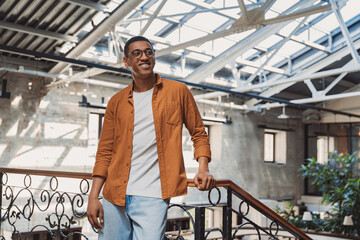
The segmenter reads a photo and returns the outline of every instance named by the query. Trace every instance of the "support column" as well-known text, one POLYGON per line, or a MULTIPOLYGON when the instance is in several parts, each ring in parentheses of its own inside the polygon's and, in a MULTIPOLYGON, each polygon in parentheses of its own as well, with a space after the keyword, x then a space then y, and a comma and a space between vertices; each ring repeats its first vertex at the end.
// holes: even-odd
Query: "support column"
POLYGON ((230 188, 227 188, 227 202, 226 206, 223 206, 223 239, 226 240, 231 240, 232 238, 232 193, 230 188))
POLYGON ((194 230, 195 240, 205 240, 205 207, 195 207, 195 223, 194 230))

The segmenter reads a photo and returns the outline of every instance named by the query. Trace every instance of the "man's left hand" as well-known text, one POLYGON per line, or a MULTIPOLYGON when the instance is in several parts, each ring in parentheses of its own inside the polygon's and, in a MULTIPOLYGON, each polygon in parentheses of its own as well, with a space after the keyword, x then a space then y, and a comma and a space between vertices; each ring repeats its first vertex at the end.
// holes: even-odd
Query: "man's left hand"
POLYGON ((207 171, 201 171, 203 172, 198 172, 198 173, 194 178, 194 182, 196 187, 201 191, 210 190, 215 187, 216 183, 216 181, 214 177, 207 171))

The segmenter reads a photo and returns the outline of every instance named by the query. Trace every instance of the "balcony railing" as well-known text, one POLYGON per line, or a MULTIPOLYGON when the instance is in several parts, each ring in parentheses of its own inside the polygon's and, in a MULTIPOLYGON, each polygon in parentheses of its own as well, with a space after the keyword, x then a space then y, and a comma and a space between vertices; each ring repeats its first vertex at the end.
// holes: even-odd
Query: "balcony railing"
MULTIPOLYGON (((91 174, 85 173, 35 170, 4 168, 0 168, 0 191, 1 195, 0 202, 0 240, 15 239, 21 240, 26 239, 68 239, 72 240, 83 239, 97 239, 96 231, 91 228, 86 218, 86 211, 87 199, 90 188, 91 174), (61 186, 59 179, 63 182, 66 188, 61 186)), ((289 223, 265 205, 253 197, 230 180, 217 180, 216 188, 208 192, 207 200, 199 202, 182 204, 170 203, 169 210, 177 209, 183 211, 185 217, 189 220, 193 230, 184 230, 179 222, 173 221, 176 231, 166 232, 166 239, 193 239, 197 240, 214 239, 239 239, 245 236, 255 236, 259 239, 278 239, 286 236, 287 239, 312 239, 306 234, 289 223), (206 228, 206 210, 215 208, 222 208, 222 219, 218 227, 206 228), (254 212, 267 222, 267 227, 252 217, 254 212), (238 222, 234 225, 233 216, 237 216, 238 222)), ((188 180, 188 187, 195 187, 193 180, 188 180)))

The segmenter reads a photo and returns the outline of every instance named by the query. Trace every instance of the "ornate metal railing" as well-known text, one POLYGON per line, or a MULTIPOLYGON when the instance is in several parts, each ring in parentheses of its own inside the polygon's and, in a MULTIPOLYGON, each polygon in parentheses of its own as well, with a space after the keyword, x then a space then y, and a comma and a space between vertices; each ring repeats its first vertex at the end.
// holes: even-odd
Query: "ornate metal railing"
MULTIPOLYGON (((95 231, 90 226, 86 219, 86 205, 90 184, 91 174, 85 173, 16 169, 5 168, 0 168, 0 191, 1 195, 0 202, 0 240, 11 239, 28 239, 35 234, 46 234, 48 239, 97 239, 95 231), (70 190, 62 189, 59 185, 58 177, 70 180, 70 190), (17 176, 10 182, 9 174, 17 176), (23 174, 22 178, 14 174, 23 174), (34 179, 38 177, 43 179, 34 179)), ((174 232, 167 234, 166 239, 187 239, 190 234, 192 239, 198 240, 213 239, 239 239, 243 236, 250 235, 256 235, 258 239, 277 239, 285 234, 289 239, 312 239, 285 220, 273 211, 231 181, 227 180, 217 180, 216 188, 208 192, 208 203, 186 204, 170 204, 169 210, 178 208, 188 217, 193 229, 184 231, 179 224, 174 232), (205 228, 206 224, 205 211, 210 208, 222 208, 222 227, 205 228), (250 213, 256 211, 270 221, 269 226, 264 226, 252 218, 250 213), (234 227, 232 221, 233 213, 237 215, 240 223, 234 227)), ((188 180, 188 187, 195 187, 193 180, 188 180)))
POLYGON ((46 239, 65 239, 88 239, 81 231, 78 221, 86 216, 86 211, 87 193, 89 192, 91 175, 71 172, 44 171, 4 168, 0 168, 0 191, 1 195, 0 202, 0 230, 0 239, 29 239, 32 235, 37 234, 48 235, 46 239), (79 179, 77 184, 79 188, 73 192, 69 191, 62 191, 59 187, 58 177, 64 177, 70 179, 74 185, 75 179, 79 179), (11 182, 8 173, 15 174, 24 174, 23 178, 17 176, 11 182), (34 184, 34 176, 48 177, 34 184), (29 223, 33 220, 37 221, 32 226, 28 227, 29 223), (43 218, 39 220, 39 215, 43 218))

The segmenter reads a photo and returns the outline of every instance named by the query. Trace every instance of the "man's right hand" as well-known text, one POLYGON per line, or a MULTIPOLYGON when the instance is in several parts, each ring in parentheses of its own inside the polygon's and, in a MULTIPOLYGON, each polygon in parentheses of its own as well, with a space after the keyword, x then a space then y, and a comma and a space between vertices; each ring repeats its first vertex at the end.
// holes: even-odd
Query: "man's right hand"
POLYGON ((100 229, 102 229, 102 225, 104 221, 103 216, 103 208, 98 198, 90 198, 89 196, 87 212, 87 217, 91 225, 95 228, 99 230, 100 229))

